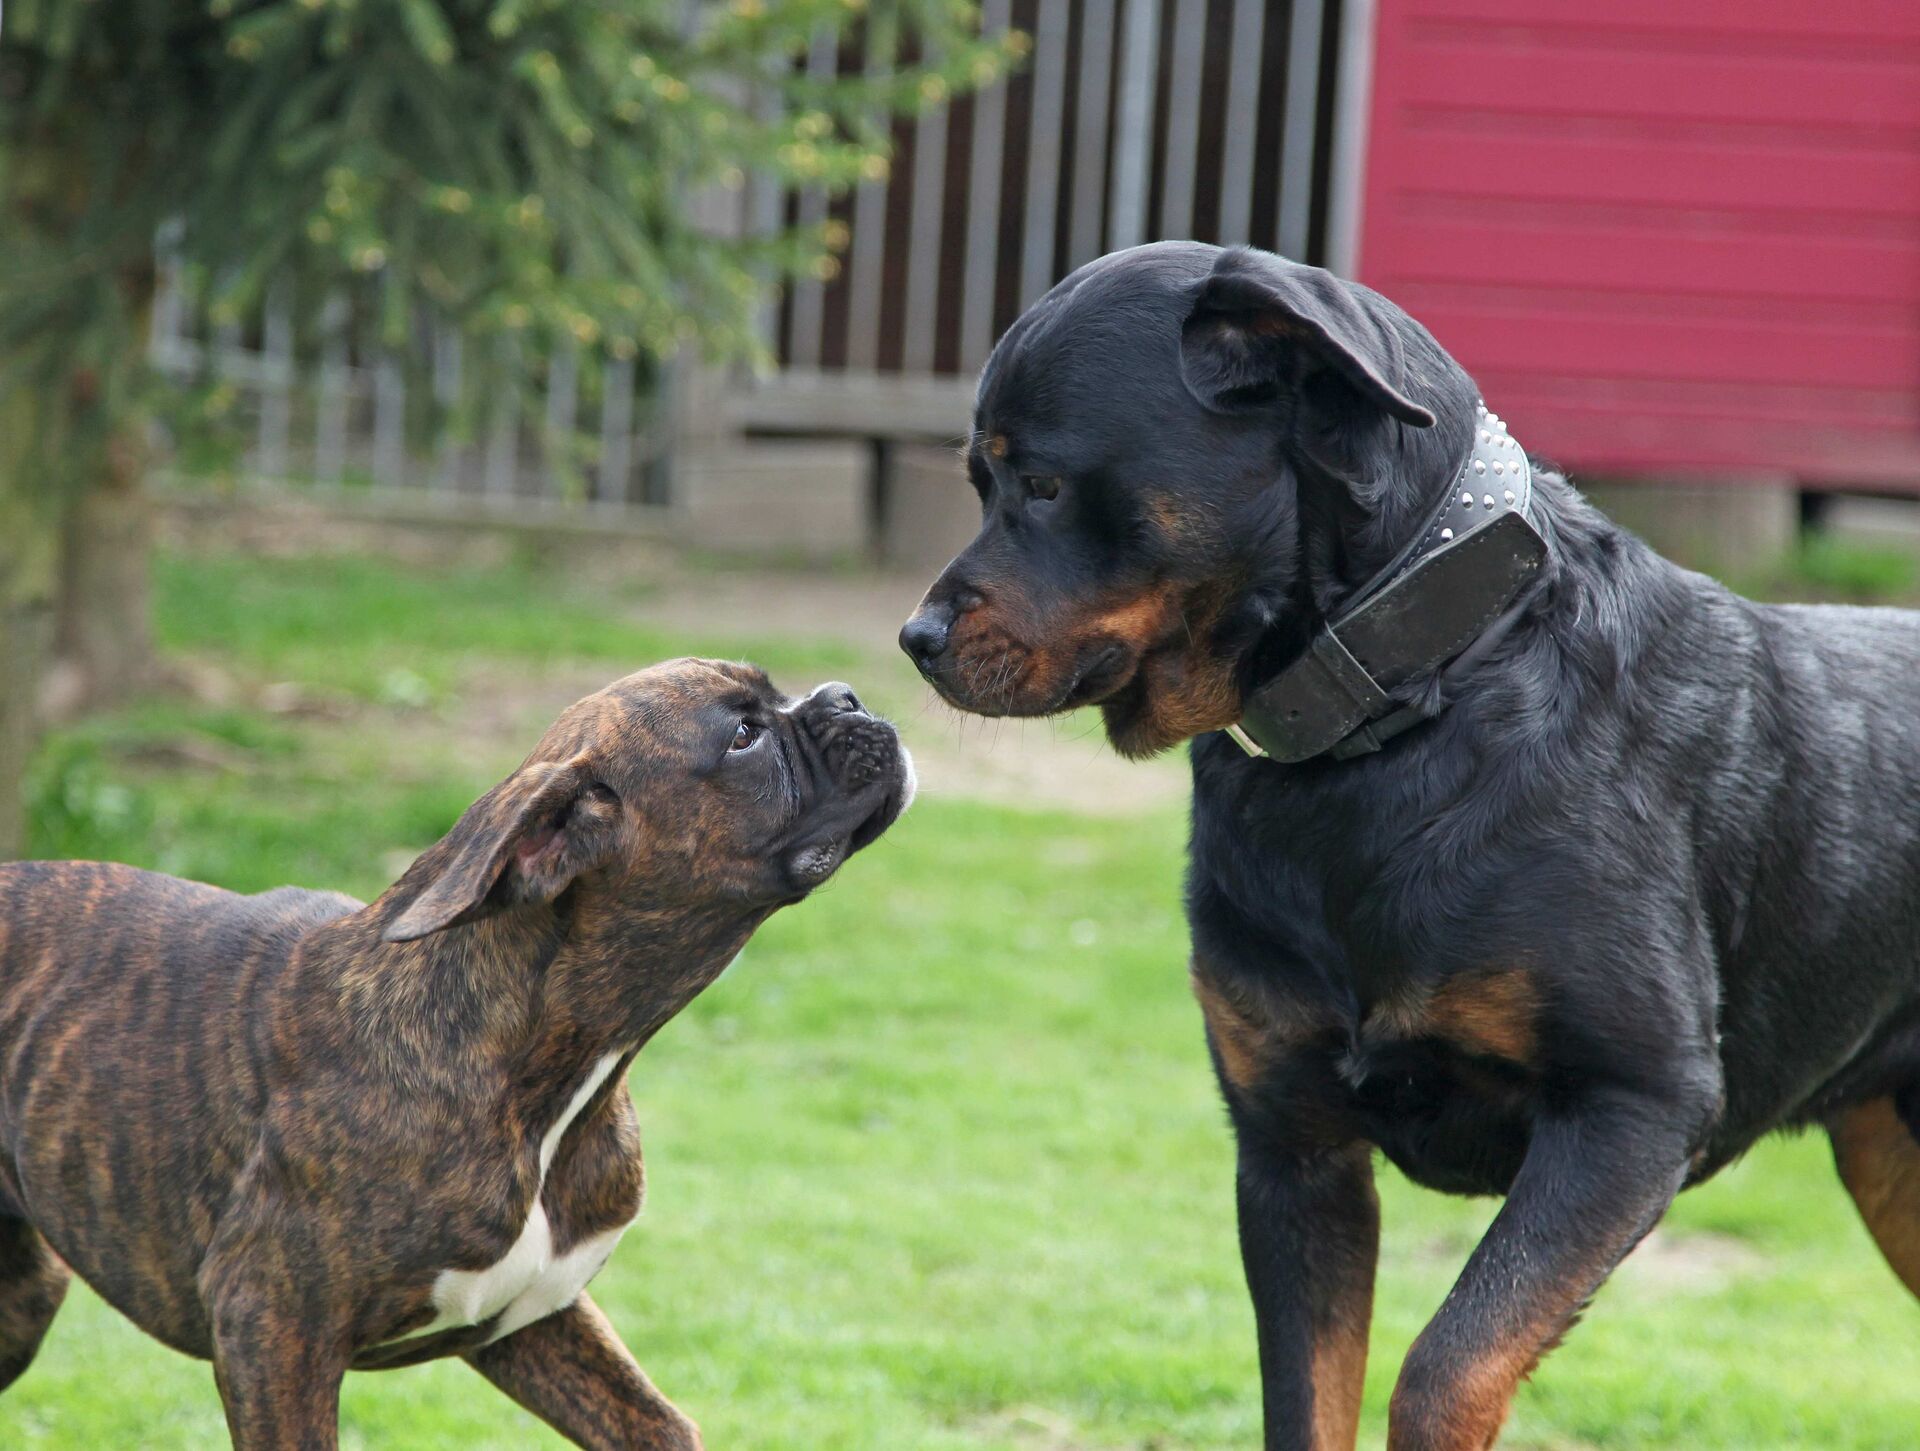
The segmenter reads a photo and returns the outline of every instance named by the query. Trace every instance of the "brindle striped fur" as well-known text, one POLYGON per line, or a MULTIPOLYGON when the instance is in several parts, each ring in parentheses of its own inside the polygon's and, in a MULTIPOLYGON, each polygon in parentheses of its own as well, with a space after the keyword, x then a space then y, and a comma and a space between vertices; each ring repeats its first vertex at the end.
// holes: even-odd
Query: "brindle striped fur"
POLYGON ((112 864, 23 863, 0 867, 0 1389, 27 1367, 74 1271, 139 1325, 175 1349, 213 1360, 236 1446, 333 1448, 342 1373, 460 1354, 521 1403, 585 1446, 697 1448, 696 1428, 651 1385, 588 1298, 493 1342, 493 1318, 407 1340, 436 1316, 431 1294, 440 1271, 493 1266, 519 1235, 539 1192, 556 1253, 634 1217, 643 1193, 639 1133, 624 1074, 634 1052, 726 966, 759 923, 884 829, 905 803, 911 774, 893 732, 837 685, 789 702, 751 667, 683 660, 630 677, 570 708, 519 770, 484 797, 375 904, 290 887, 251 897, 112 864), (620 1061, 563 1133, 542 1188, 537 1146, 608 1053, 620 1061), (770 739, 765 749, 730 750, 745 720, 770 739))

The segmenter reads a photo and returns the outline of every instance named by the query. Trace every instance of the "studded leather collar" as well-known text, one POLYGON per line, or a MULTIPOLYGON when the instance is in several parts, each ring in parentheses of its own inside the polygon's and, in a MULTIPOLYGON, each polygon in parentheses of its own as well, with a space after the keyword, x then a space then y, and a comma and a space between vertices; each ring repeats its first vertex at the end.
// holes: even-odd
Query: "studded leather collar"
POLYGON ((1397 705, 1391 692, 1420 676, 1474 661, 1504 633, 1547 557, 1547 545, 1532 519, 1533 485, 1530 463, 1499 417, 1479 406, 1474 440, 1448 492, 1408 546, 1365 585, 1338 618, 1322 625, 1305 652, 1248 694, 1240 722, 1225 731, 1250 755, 1293 764, 1325 754, 1341 760, 1371 752, 1432 714, 1423 703, 1397 705))

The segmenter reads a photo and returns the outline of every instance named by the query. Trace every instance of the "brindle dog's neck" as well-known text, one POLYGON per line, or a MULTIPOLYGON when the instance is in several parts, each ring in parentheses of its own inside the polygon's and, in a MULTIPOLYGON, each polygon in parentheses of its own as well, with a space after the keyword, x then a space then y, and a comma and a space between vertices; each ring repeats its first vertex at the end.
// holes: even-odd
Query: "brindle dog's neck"
POLYGON ((381 903, 321 931, 317 936, 337 935, 330 951, 304 952, 296 973, 303 991, 331 991, 355 1040, 378 1051, 399 1073, 438 1076, 501 1069, 544 1079, 576 1077, 608 1053, 633 1053, 723 971, 770 910, 744 913, 738 908, 622 907, 617 914, 598 910, 568 892, 558 902, 515 907, 408 942, 380 941, 381 903))

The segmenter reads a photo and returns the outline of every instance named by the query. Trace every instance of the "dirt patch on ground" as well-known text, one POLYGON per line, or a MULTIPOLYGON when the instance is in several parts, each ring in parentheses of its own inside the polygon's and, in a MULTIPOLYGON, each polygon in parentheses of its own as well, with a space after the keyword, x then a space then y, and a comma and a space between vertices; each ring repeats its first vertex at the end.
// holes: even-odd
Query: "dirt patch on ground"
POLYGON ((1183 755, 1143 763, 1125 761, 1110 750, 1095 718, 1081 715, 1061 721, 980 720, 959 715, 931 698, 920 714, 900 717, 904 737, 913 754, 924 792, 935 797, 956 797, 1044 809, 1064 809, 1099 816, 1128 816, 1185 802, 1191 786, 1183 755))
MULTIPOLYGON (((162 513, 161 536, 177 549, 242 551, 268 557, 371 553, 421 567, 490 568, 527 555, 562 567, 572 588, 607 582, 609 607, 684 641, 687 650, 734 653, 743 639, 835 645, 859 657, 844 673, 871 705, 899 723, 928 795, 1122 817, 1182 804, 1190 779, 1183 752, 1145 763, 1126 762, 1111 752, 1091 711, 1056 720, 985 720, 952 711, 925 687, 897 648, 896 634, 927 586, 925 575, 869 570, 750 568, 693 558, 661 541, 630 536, 439 526, 342 516, 319 505, 277 498, 271 506, 244 507, 225 499, 174 499, 162 513)), ((469 761, 515 760, 565 704, 609 682, 608 667, 561 660, 533 668, 481 664, 466 673, 453 700, 422 711, 392 710, 304 694, 293 687, 238 680, 211 662, 181 660, 181 686, 199 698, 221 704, 246 702, 279 714, 379 720, 412 746, 469 761)))
MULTIPOLYGON (((1006 1445, 1012 1451, 1121 1451, 1121 1446, 1111 1443, 1097 1443, 1082 1436, 1068 1417, 1041 1407, 1023 1406, 978 1419, 970 1424, 969 1430, 991 1436, 996 1444, 1006 1445)), ((1123 1443, 1128 1451, 1177 1451, 1176 1443, 1157 1437, 1150 1437, 1142 1441, 1123 1443)))
MULTIPOLYGON (((1746 1274, 1765 1267, 1765 1256, 1746 1242, 1731 1235, 1702 1231, 1681 1231, 1657 1228, 1621 1263, 1610 1283, 1625 1286, 1640 1294, 1702 1294, 1720 1290, 1746 1274)), ((1417 1257, 1428 1261, 1463 1265, 1479 1240, 1470 1229, 1431 1238, 1416 1249, 1417 1257)))
POLYGON ((1752 1246, 1733 1236, 1708 1232, 1680 1232, 1658 1229, 1651 1232, 1622 1264, 1616 1274, 1641 1292, 1695 1294, 1715 1292, 1765 1265, 1765 1257, 1752 1246))

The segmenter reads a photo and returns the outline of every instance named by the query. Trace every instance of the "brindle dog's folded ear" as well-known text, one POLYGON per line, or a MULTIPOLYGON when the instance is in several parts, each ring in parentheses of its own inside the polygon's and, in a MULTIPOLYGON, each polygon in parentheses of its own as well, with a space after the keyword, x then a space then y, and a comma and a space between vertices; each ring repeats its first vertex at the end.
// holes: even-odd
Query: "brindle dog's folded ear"
POLYGON ((551 902, 583 872, 612 859, 618 813, 611 791, 593 781, 585 759, 569 762, 528 764, 472 804, 449 833, 410 868, 395 894, 414 886, 411 902, 383 931, 384 941, 411 941, 513 903, 551 902))
POLYGON ((1398 328, 1399 311, 1370 291, 1324 271, 1243 246, 1224 251, 1200 286, 1182 330, 1182 373, 1188 387, 1206 407, 1224 412, 1268 402, 1283 386, 1300 384, 1315 370, 1331 370, 1365 399, 1398 421, 1426 429, 1435 423, 1435 414, 1403 392, 1407 352, 1398 328))

